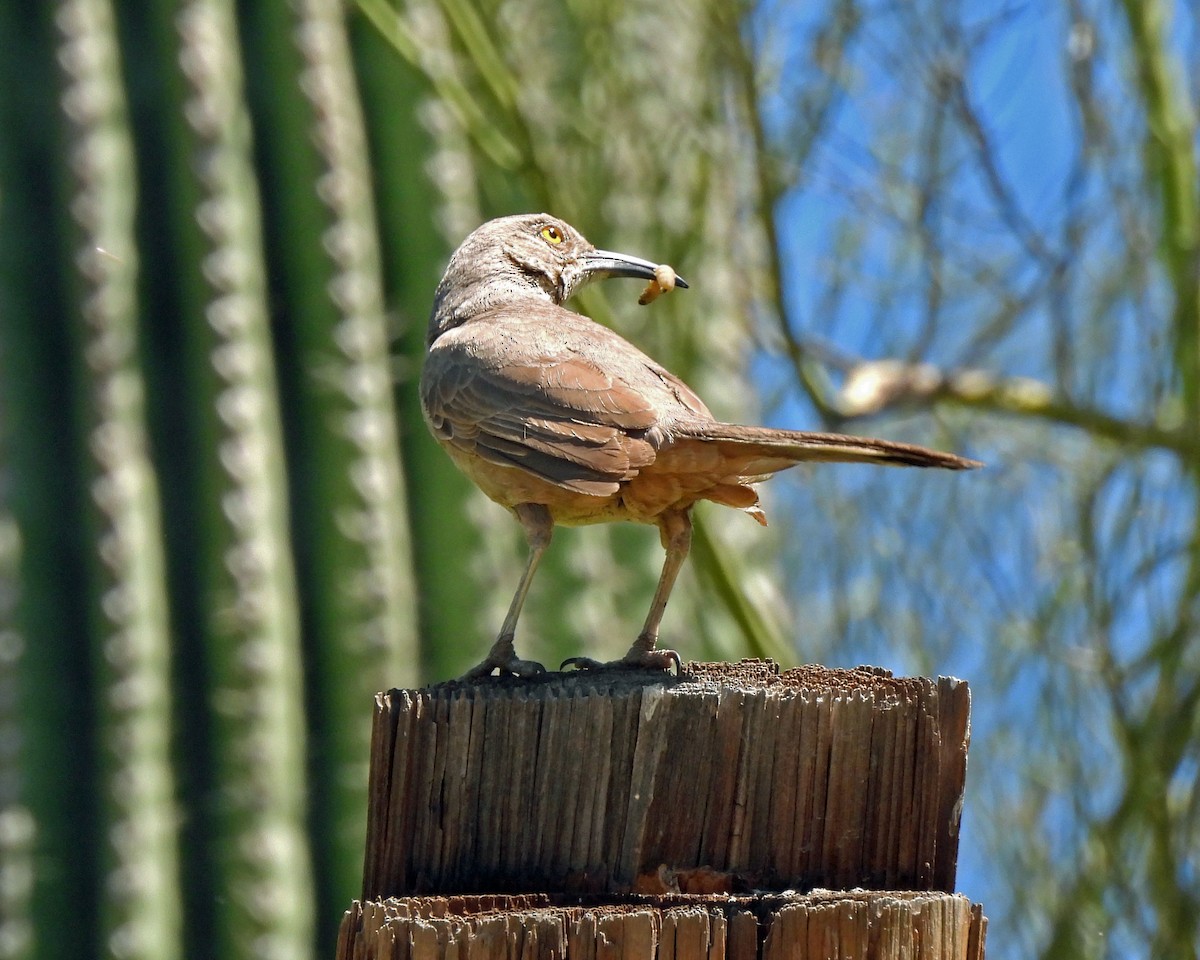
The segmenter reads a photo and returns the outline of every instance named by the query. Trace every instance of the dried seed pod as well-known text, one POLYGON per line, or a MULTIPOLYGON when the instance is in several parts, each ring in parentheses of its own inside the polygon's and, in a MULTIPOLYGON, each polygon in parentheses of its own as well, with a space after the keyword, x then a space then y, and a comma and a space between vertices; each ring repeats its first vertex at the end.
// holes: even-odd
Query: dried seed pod
POLYGON ((670 265, 661 264, 655 267, 655 276, 648 284, 639 298, 638 303, 642 305, 646 305, 654 301, 660 294, 672 291, 676 284, 676 273, 670 265))

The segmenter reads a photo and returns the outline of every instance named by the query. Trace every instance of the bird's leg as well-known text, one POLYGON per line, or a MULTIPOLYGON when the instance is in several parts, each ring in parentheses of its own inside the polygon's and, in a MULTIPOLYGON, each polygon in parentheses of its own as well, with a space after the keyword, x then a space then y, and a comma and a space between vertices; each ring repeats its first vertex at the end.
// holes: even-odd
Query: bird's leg
POLYGON ((627 664, 668 670, 673 662, 678 672, 681 668, 679 655, 675 650, 656 650, 661 621, 670 595, 682 566, 690 551, 692 536, 692 523, 689 509, 666 511, 658 519, 660 538, 666 552, 664 563, 652 603, 641 632, 622 659, 627 664))
POLYGON ((546 672, 542 664, 517 658, 514 647, 514 636, 517 622, 539 562, 552 539, 553 521, 546 505, 528 503, 516 505, 514 511, 523 528, 529 547, 526 565, 505 618, 499 635, 485 659, 465 674, 463 679, 473 679, 490 675, 494 670, 523 677, 532 676, 546 672))
POLYGON ((639 668, 669 670, 673 663, 677 673, 681 671, 681 662, 677 651, 656 649, 660 625, 669 598, 681 568, 690 551, 692 532, 690 508, 665 511, 657 520, 666 556, 652 603, 641 632, 625 655, 619 660, 606 663, 580 657, 567 659, 561 666, 575 666, 585 669, 616 669, 639 668))

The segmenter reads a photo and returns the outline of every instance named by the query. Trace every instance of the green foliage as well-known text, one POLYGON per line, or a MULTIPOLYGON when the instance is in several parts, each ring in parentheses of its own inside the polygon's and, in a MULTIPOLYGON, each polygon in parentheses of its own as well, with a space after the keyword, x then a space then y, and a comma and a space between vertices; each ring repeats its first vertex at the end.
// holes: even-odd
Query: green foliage
MULTIPOLYGON (((329 948, 336 921, 359 885, 371 696, 377 689, 457 674, 485 651, 512 588, 513 561, 522 550, 516 525, 462 479, 424 431, 415 392, 429 298, 449 248, 487 215, 543 206, 577 219, 603 240, 667 259, 720 262, 743 199, 719 161, 736 155, 736 127, 712 115, 725 69, 704 16, 673 32, 671 63, 706 62, 709 87, 644 95, 637 86, 660 67, 641 12, 591 22, 585 11, 551 6, 506 17, 465 3, 410 3, 401 14, 370 2, 357 17, 332 0, 236 7, 230 0, 68 0, 55 8, 3 6, 6 129, 22 132, 0 142, 0 357, 5 460, 0 495, 0 612, 5 666, 0 721, 14 745, 0 756, 0 840, 4 845, 0 957, 305 956, 329 948), (533 30, 548 44, 542 57, 518 56, 533 30), (65 902, 74 903, 72 929, 56 921, 65 902)), ((621 652, 640 623, 662 556, 653 531, 604 530, 560 537, 527 617, 531 655, 621 652)), ((767 650, 786 649, 735 588, 736 570, 705 535, 696 554, 728 615, 685 585, 671 612, 703 646, 736 656, 736 626, 767 650)), ((720 385, 715 401, 735 411, 743 353, 665 302, 643 334, 686 368, 706 348, 720 359, 692 372, 720 385)), ((708 284, 696 300, 708 315, 746 325, 748 309, 735 285, 708 284)), ((619 325, 636 317, 629 286, 618 308, 594 292, 589 309, 619 325)))
POLYGON ((0 172, 4 242, 2 355, 5 426, 3 610, 6 670, 1 715, 16 749, 3 752, 4 911, 0 916, 0 956, 306 956, 314 953, 316 917, 324 918, 322 950, 360 877, 371 695, 382 686, 415 681, 414 595, 365 141, 341 10, 335 3, 262 11, 276 21, 240 22, 230 2, 111 4, 104 0, 73 0, 53 9, 5 7, 7 127, 29 135, 5 139, 0 172), (256 89, 257 116, 244 80, 242 30, 253 39, 251 62, 275 59, 256 89), (264 208, 281 236, 263 236, 264 208), (311 880, 314 860, 320 869, 319 908, 311 880))
POLYGON ((76 266, 70 295, 79 319, 69 327, 80 495, 86 500, 84 529, 89 547, 85 597, 96 722, 94 737, 100 875, 107 879, 99 900, 99 934, 118 952, 167 960, 181 955, 173 774, 170 761, 171 713, 167 588, 159 490, 148 447, 145 384, 138 354, 138 253, 134 230, 136 172, 111 10, 104 1, 78 0, 60 7, 58 56, 64 75, 61 98, 71 227, 62 231, 61 259, 76 266))

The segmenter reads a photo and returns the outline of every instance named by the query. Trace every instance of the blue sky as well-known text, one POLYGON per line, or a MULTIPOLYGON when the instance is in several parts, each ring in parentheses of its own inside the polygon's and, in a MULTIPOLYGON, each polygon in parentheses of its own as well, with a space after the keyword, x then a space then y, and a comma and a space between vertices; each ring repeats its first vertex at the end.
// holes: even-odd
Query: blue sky
MULTIPOLYGON (((995 307, 982 283, 975 297, 969 273, 975 264, 998 271, 1009 289, 1021 290, 1037 276, 1018 241, 962 134, 945 137, 939 163, 950 186, 939 193, 928 222, 944 249, 948 296, 931 326, 926 299, 928 260, 902 242, 902 231, 887 213, 907 202, 903 193, 880 202, 881 185, 918 180, 927 156, 912 139, 928 129, 928 78, 959 16, 988 39, 963 43, 967 96, 988 138, 996 171, 1015 199, 1015 217, 1032 225, 1058 251, 1072 190, 1082 208, 1104 196, 1105 185, 1093 166, 1079 167, 1081 128, 1070 87, 1071 47, 1085 52, 1122 36, 1113 7, 1099 10, 1101 37, 1069 29, 1063 4, 982 2, 963 6, 936 4, 865 5, 843 80, 847 90, 800 177, 778 206, 784 286, 793 333, 865 359, 914 358, 949 367, 976 363, 996 374, 1059 380, 1052 340, 1064 323, 1080 331, 1078 390, 1087 401, 1118 414, 1142 416, 1158 382, 1146 375, 1156 358, 1143 336, 1167 301, 1152 292, 1147 301, 1122 304, 1111 313, 1113 328, 1096 332, 1089 309, 1112 258, 1126 256, 1115 215, 1088 219, 1064 305, 1040 294, 1009 331, 981 349, 969 339, 995 307), (888 178, 881 159, 892 144, 903 175, 888 178), (856 280, 831 298, 831 279, 840 271, 856 280), (1089 369, 1091 344, 1108 354, 1089 369)), ((1086 803, 1100 813, 1113 803, 1121 769, 1113 765, 1103 696, 1043 734, 1062 741, 1014 755, 1030 712, 1064 676, 1086 688, 1091 624, 1080 600, 1076 615, 1056 625, 1068 635, 1055 650, 1021 649, 1022 638, 1004 640, 1006 681, 990 681, 1000 663, 998 630, 1029 630, 1056 590, 1082 589, 1083 566, 1047 567, 1045 556, 1078 556, 1080 479, 1072 474, 1073 455, 1095 469, 1098 455, 1068 429, 1056 433, 1057 457, 1044 464, 1005 461, 1021 455, 1020 428, 1007 446, 1004 425, 963 438, 978 445, 962 451, 991 461, 990 476, 969 481, 997 488, 977 501, 992 516, 955 515, 963 539, 959 546, 970 559, 958 573, 967 613, 951 610, 938 629, 963 628, 958 640, 937 646, 932 667, 973 682, 975 738, 960 852, 959 889, 1002 912, 1013 894, 982 842, 980 816, 993 817, 1005 791, 1025 789, 1039 778, 1033 765, 1055 754, 1078 759, 1080 776, 1097 776, 1086 803), (986 559, 970 550, 984 537, 993 551, 986 559)), ((1095 540, 1105 556, 1103 592, 1118 604, 1106 641, 1119 658, 1139 649, 1179 586, 1183 557, 1137 572, 1144 559, 1164 547, 1163 530, 1190 530, 1193 510, 1173 459, 1150 456, 1134 470, 1114 472, 1094 503, 1095 540)), ((867 496, 884 516, 863 519, 859 528, 866 553, 885 540, 889 524, 908 538, 938 527, 938 510, 969 509, 970 499, 936 486, 905 516, 909 484, 930 481, 888 478, 888 488, 848 470, 824 486, 772 483, 771 497, 788 500, 798 515, 829 509, 829 497, 867 496)), ((827 18, 828 5, 764 3, 755 26, 766 59, 777 66, 779 97, 765 105, 775 143, 796 143, 794 94, 819 78, 811 58, 812 29, 827 18)), ((785 358, 764 351, 753 366, 773 424, 805 428, 821 426, 785 358)), ((866 626, 822 657, 837 666, 873 661, 908 672, 919 667, 879 629, 866 626)), ((1112 67, 1118 52, 1103 48, 1090 75, 1116 129, 1130 129, 1136 102, 1112 67)), ((1062 846, 1059 863, 1070 862, 1081 838, 1071 795, 1047 797, 1039 830, 1062 846)), ((834 605, 837 584, 805 582, 814 564, 801 564, 792 589, 817 607, 834 605)), ((883 611, 921 610, 920 588, 909 591, 884 573, 883 611)), ((892 563, 918 581, 920 564, 944 557, 936 544, 920 544, 892 563)), ((1025 945, 1002 927, 994 927, 989 957, 1017 956, 1025 945)), ((1142 146, 1135 141, 1109 164, 1137 177, 1142 146)), ((1191 24, 1178 17, 1172 37, 1181 53, 1191 45, 1191 24)), ((859 433, 904 430, 903 420, 851 425, 859 433)), ((944 574, 930 578, 931 590, 949 582, 944 574)), ((1014 844, 1037 841, 1014 834, 1014 844)), ((799 549, 820 550, 810 539, 799 549)))

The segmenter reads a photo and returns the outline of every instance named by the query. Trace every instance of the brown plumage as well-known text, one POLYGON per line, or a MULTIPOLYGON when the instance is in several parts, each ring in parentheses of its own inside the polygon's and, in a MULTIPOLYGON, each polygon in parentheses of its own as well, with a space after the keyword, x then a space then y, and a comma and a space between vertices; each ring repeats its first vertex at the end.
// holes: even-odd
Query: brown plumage
MULTIPOLYGON (((529 584, 555 525, 629 520, 657 524, 667 555, 653 603, 640 635, 618 665, 663 668, 680 662, 674 651, 656 649, 659 625, 672 586, 690 546, 692 505, 703 499, 739 508, 765 524, 754 483, 802 461, 860 462, 953 469, 978 467, 975 461, 917 446, 868 438, 720 423, 686 384, 613 331, 561 306, 588 280, 606 276, 654 277, 655 263, 596 249, 567 223, 542 213, 491 220, 472 233, 454 254, 437 289, 427 337, 428 353, 420 382, 423 407, 430 429, 458 466, 493 500, 512 510, 524 527, 530 546, 529 559, 501 631, 487 658, 467 675, 476 677, 498 670, 523 676, 543 671, 541 665, 516 658, 512 639, 529 584)), ((606 666, 582 657, 567 662, 586 667, 606 666)))

